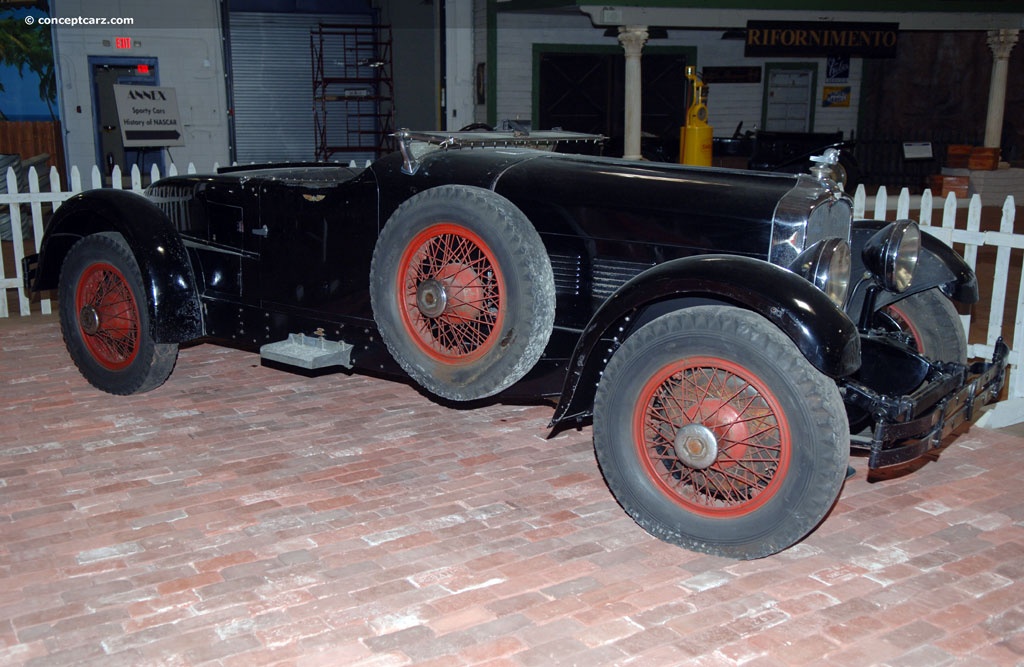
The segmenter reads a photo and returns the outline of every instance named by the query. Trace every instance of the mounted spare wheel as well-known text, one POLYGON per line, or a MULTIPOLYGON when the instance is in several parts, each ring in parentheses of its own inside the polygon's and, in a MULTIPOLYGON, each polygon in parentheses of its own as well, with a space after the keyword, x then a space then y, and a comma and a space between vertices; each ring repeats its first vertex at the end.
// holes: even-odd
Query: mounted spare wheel
POLYGON ((552 267, 541 239, 526 216, 509 201, 488 189, 448 184, 419 193, 402 204, 388 220, 376 244, 371 267, 370 290, 373 313, 383 339, 394 358, 415 381, 433 393, 447 399, 465 401, 494 395, 521 379, 539 359, 549 339, 554 323, 555 299, 552 267))

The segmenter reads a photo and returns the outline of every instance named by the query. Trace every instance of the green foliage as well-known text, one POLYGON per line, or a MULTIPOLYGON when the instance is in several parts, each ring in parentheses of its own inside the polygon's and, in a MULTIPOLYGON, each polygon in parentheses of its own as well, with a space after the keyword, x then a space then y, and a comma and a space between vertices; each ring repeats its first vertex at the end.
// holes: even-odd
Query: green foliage
MULTIPOLYGON (((22 18, 9 17, 0 20, 0 64, 9 65, 17 68, 19 75, 23 76, 26 68, 39 77, 39 97, 46 103, 52 118, 56 118, 53 107, 56 102, 56 83, 51 33, 48 26, 27 25, 22 18)), ((0 83, 0 91, 4 90, 0 83)))

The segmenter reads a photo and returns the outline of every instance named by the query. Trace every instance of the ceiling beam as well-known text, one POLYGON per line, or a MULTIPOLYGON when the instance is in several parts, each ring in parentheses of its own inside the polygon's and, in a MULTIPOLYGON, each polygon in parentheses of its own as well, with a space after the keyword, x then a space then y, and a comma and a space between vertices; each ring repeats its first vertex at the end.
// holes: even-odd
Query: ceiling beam
POLYGON ((578 8, 590 17, 595 26, 606 27, 625 25, 641 25, 680 28, 713 28, 718 29, 744 27, 748 20, 769 21, 875 22, 898 23, 901 30, 925 30, 944 31, 1014 29, 1024 28, 1024 13, 1009 13, 941 12, 875 11, 795 10, 696 8, 602 4, 598 5, 582 5, 578 8))

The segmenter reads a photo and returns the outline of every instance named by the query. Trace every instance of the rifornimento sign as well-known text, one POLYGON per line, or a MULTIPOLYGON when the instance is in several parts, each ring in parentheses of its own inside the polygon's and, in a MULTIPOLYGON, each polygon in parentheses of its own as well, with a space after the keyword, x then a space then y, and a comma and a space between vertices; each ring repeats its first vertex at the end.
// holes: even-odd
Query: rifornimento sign
POLYGON ((812 56, 845 55, 865 57, 892 57, 896 55, 899 27, 898 23, 853 23, 748 21, 747 29, 745 56, 812 56))

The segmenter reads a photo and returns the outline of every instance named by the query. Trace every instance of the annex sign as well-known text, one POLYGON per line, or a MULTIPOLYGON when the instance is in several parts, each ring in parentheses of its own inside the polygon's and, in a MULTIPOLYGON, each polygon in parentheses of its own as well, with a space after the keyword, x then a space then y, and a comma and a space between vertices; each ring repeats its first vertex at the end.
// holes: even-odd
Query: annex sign
POLYGON ((124 147, 184 146, 184 141, 175 88, 140 85, 113 85, 114 93, 123 143, 124 147))
POLYGON ((892 57, 896 55, 899 30, 899 23, 780 22, 770 21, 749 21, 747 25, 745 55, 749 57, 778 56, 814 56, 818 57, 842 55, 865 57, 892 57))

